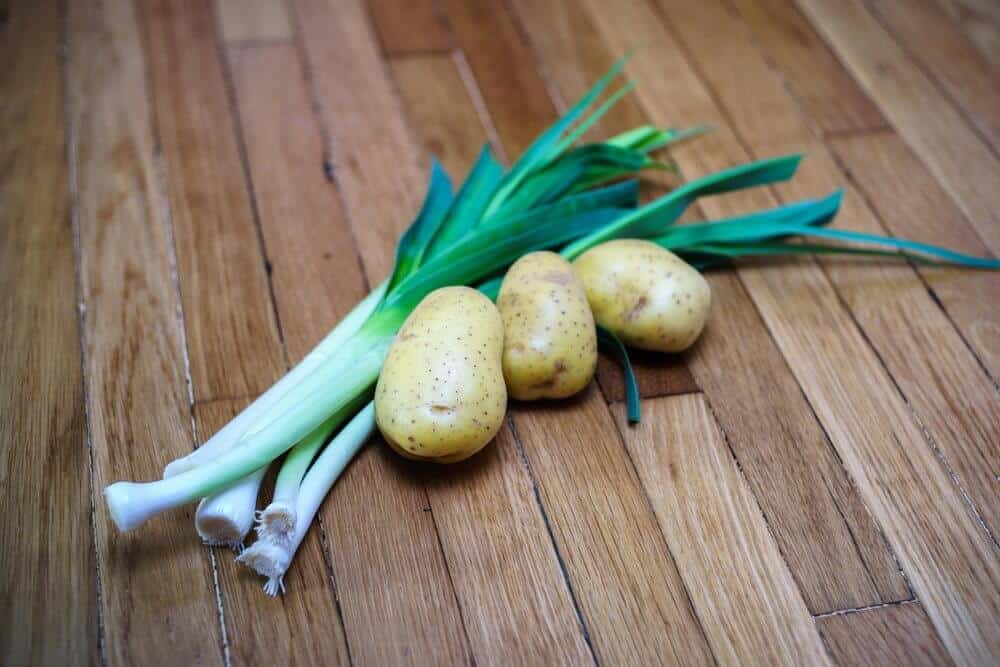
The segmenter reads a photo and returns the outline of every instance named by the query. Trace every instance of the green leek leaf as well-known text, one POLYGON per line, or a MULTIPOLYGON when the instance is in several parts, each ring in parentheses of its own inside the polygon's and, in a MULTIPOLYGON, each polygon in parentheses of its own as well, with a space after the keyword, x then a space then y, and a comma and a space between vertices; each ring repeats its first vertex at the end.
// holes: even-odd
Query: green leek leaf
POLYGON ((387 293, 391 293, 394 287, 419 268, 438 229, 444 220, 452 201, 452 184, 447 174, 436 158, 432 157, 431 176, 427 194, 419 214, 401 237, 397 245, 396 259, 392 274, 388 283, 387 293))
POLYGON ((615 354, 622 366, 624 372, 627 412, 629 423, 638 423, 641 417, 640 396, 637 382, 627 349, 623 342, 612 332, 600 326, 597 326, 597 336, 599 345, 615 354))

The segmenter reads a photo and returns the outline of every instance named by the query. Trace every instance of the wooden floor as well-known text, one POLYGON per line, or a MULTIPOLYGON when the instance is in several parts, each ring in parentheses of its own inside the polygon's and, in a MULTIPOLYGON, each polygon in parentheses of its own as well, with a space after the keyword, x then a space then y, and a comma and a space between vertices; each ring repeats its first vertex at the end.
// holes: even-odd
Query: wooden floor
POLYGON ((126 536, 114 531, 100 493, 112 480, 157 478, 165 461, 191 450, 301 357, 390 268, 395 240, 420 205, 431 151, 459 178, 486 140, 509 161, 622 52, 642 46, 628 70, 638 87, 597 129, 604 136, 644 122, 680 127, 711 122, 716 132, 673 152, 684 178, 791 150, 808 153, 797 180, 778 187, 705 200, 693 217, 715 218, 846 187, 839 227, 911 237, 981 255, 1000 256, 1000 5, 993 0, 252 0, 5 0, 0 7, 0 647, 1 664, 655 664, 998 664, 1000 660, 1000 274, 830 259, 751 264, 711 275, 715 308, 704 339, 686 356, 639 356, 644 420, 626 425, 619 370, 602 360, 598 384, 574 401, 513 407, 496 443, 466 465, 428 469, 404 463, 375 441, 330 493, 286 580, 288 595, 272 600, 230 554, 201 547, 192 527, 193 507, 171 513, 126 536))

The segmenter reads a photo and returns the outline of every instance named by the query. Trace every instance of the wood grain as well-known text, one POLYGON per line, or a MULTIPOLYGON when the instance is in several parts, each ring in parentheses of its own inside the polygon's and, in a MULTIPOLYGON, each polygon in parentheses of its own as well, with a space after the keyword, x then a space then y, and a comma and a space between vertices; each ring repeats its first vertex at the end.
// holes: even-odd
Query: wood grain
POLYGON ((817 619, 816 623, 836 663, 842 665, 874 666, 878 665, 903 664, 915 666, 950 665, 954 663, 936 633, 922 605, 918 602, 834 615, 817 619))
POLYGON ((509 161, 513 161, 555 118, 555 108, 546 91, 544 82, 523 39, 506 5, 488 0, 442 0, 455 36, 456 43, 466 58, 509 161))
MULTIPOLYGON (((979 511, 994 530, 1000 520, 1000 500, 994 497, 995 481, 1000 470, 1000 454, 992 445, 1000 440, 1000 401, 992 390, 992 384, 950 321, 911 267, 902 263, 877 262, 863 263, 841 259, 822 259, 829 278, 932 441, 936 445, 979 511)), ((747 39, 741 39, 740 27, 718 1, 706 0, 680 14, 675 0, 659 0, 667 13, 677 13, 674 25, 681 40, 690 47, 706 29, 713 29, 729 51, 702 52, 692 57, 734 127, 756 158, 797 152, 808 156, 794 179, 776 187, 785 203, 832 192, 845 180, 825 146, 811 139, 796 105, 747 39), (729 62, 741 61, 740 76, 734 81, 729 62), (765 117, 775 121, 764 127, 746 119, 765 117)), ((836 226, 871 234, 885 234, 885 230, 860 196, 848 187, 836 226)))
POLYGON ((85 315, 83 321, 84 367, 96 506, 95 525, 98 548, 105 659, 110 664, 151 664, 165 661, 186 664, 222 664, 222 639, 209 559, 193 529, 193 506, 154 519, 131 534, 120 534, 113 525, 100 491, 115 480, 157 480, 169 459, 189 453, 193 445, 181 323, 178 318, 179 298, 171 277, 169 223, 166 194, 157 174, 149 94, 136 19, 130 2, 72 2, 68 21, 70 120, 74 133, 74 165, 80 245, 80 289, 85 315))
POLYGON ((289 41, 294 37, 288 10, 283 0, 216 0, 216 6, 223 39, 228 44, 245 41, 289 41))
POLYGON ((968 38, 979 51, 983 57, 995 67, 1000 67, 1000 19, 987 15, 991 7, 990 0, 983 2, 979 0, 939 0, 940 5, 949 16, 960 26, 968 38))
MULTIPOLYGON (((893 132, 854 138, 846 137, 830 142, 831 149, 852 181, 892 234, 945 246, 976 256, 989 256, 989 251, 958 208, 911 150, 893 132)), ((1000 298, 1000 275, 995 273, 942 268, 917 265, 917 269, 994 380, 1000 377, 1000 312, 994 307, 1000 298)))
MULTIPOLYGON (((968 495, 976 511, 995 537, 1000 529, 1000 499, 996 492, 1000 461, 1000 396, 993 391, 994 383, 979 364, 946 314, 942 311, 909 265, 877 262, 860 265, 845 259, 826 259, 821 261, 832 281, 922 427, 954 475, 964 495, 968 495)), ((827 152, 813 145, 794 144, 768 147, 762 154, 805 149, 810 155, 794 181, 778 186, 778 191, 787 202, 831 189, 844 181, 827 152)), ((868 233, 880 234, 885 232, 857 192, 848 187, 836 225, 868 233)))
POLYGON ((460 604, 473 655, 478 664, 514 664, 579 665, 593 663, 558 557, 537 502, 534 488, 509 426, 505 426, 494 442, 475 458, 444 470, 435 467, 425 473, 431 507, 460 604))
POLYGON ((409 120, 427 151, 438 158, 451 177, 456 193, 487 141, 487 134, 459 72, 453 54, 443 55, 425 55, 396 58, 390 61, 390 68, 409 120))
MULTIPOLYGON (((1000 574, 993 547, 981 527, 970 517, 967 506, 930 447, 881 364, 843 308, 825 276, 812 261, 800 261, 739 269, 739 274, 874 517, 879 522, 948 649, 958 662, 973 664, 987 659, 997 648, 997 591, 1000 574)), ((639 95, 662 115, 690 123, 689 114, 710 122, 721 122, 721 115, 702 83, 693 77, 675 43, 665 34, 654 40, 647 32, 646 43, 656 43, 658 48, 636 58, 634 70, 648 80, 653 72, 670 72, 673 76, 659 77, 660 85, 639 88, 639 95)), ((688 149, 675 151, 682 168, 690 177, 746 160, 748 156, 729 133, 716 132, 714 142, 701 142, 697 155, 688 149)), ((703 210, 712 215, 726 215, 741 210, 773 206, 775 199, 762 190, 703 201, 703 210)), ((646 21, 624 21, 619 10, 617 23, 603 22, 608 40, 617 45, 623 37, 637 38, 646 21)))
POLYGON ((297 363, 362 299, 367 290, 351 229, 334 186, 324 175, 322 133, 312 107, 298 53, 292 44, 236 47, 229 51, 239 115, 262 233, 270 266, 271 284, 289 362, 297 363))
POLYGON ((931 79, 935 80, 966 114, 969 120, 995 151, 1000 150, 1000 88, 997 84, 999 73, 976 49, 961 30, 952 23, 934 0, 874 0, 867 5, 884 26, 899 42, 909 57, 919 64, 931 79))
MULTIPOLYGON (((633 367, 641 397, 646 398, 687 393, 697 391, 698 387, 688 367, 687 355, 673 355, 637 350, 629 350, 630 361, 633 367)), ((602 391, 608 401, 625 401, 624 371, 616 356, 601 351, 598 361, 596 376, 602 391)))
MULTIPOLYGON (((776 533, 776 537, 813 613, 904 598, 910 596, 892 557, 841 466, 773 340, 739 281, 722 271, 709 277, 716 305, 703 338, 687 355, 694 378, 707 394, 776 533), (851 572, 850 576, 832 576, 837 571, 851 572)), ((642 4, 619 5, 613 15, 610 11, 595 14, 595 22, 614 20, 642 33, 652 52, 658 40, 669 39, 652 12, 642 4)), ((535 16, 524 24, 537 27, 530 35, 542 53, 559 53, 552 35, 563 35, 535 16)), ((655 88, 673 74, 658 69, 660 64, 676 62, 676 56, 654 54, 652 61, 658 65, 643 76, 640 91, 655 88)), ((597 77, 606 65, 597 64, 594 72, 569 78, 569 67, 554 68, 556 86, 572 86, 597 77)), ((646 95, 651 120, 676 116, 672 109, 658 114, 660 95, 672 95, 676 104, 685 104, 685 98, 661 87, 657 96, 646 95)), ((713 145, 721 129, 687 147, 679 147, 673 153, 694 158, 713 145)), ((627 50, 631 39, 624 30, 613 47, 627 50)), ((697 111, 680 119, 680 123, 696 123, 697 111)), ((519 12, 528 12, 535 4, 520 3, 519 12)), ((569 40, 586 28, 581 24, 569 40)), ((566 93, 572 96, 583 92, 571 89, 566 93)), ((686 63, 674 65, 686 72, 686 63)), ((567 3, 562 13, 573 11, 567 3)))
POLYGON ((407 55, 426 54, 444 54, 454 48, 454 39, 446 16, 438 0, 367 0, 368 10, 386 56, 392 58, 407 55))
MULTIPOLYGON (((323 168, 323 144, 318 120, 313 110, 296 47, 271 43, 230 47, 229 58, 253 187, 257 198, 262 233, 271 267, 271 280, 289 362, 296 363, 362 298, 366 290, 352 235, 333 184, 326 179, 323 168)), ((338 602, 322 541, 322 526, 318 521, 301 545, 285 582, 288 593, 276 602, 261 592, 261 579, 223 553, 218 567, 224 605, 235 610, 226 616, 232 661, 249 665, 262 661, 284 664, 350 663, 338 602), (304 642, 288 641, 316 622, 323 634, 304 642)), ((195 415, 200 436, 209 436, 235 414, 242 402, 223 401, 197 405, 195 415)), ((262 491, 259 506, 266 506, 270 495, 262 491)))
POLYGON ((64 16, 56 3, 24 2, 6 8, 6 28, 0 48, 0 125, 4 128, 0 142, 0 332, 0 478, 4 491, 4 510, 0 518, 0 635, 0 661, 4 664, 98 664, 98 617, 94 543, 91 527, 91 493, 76 302, 73 228, 71 221, 64 90, 58 51, 63 35, 64 16))
POLYGON ((149 41, 149 59, 158 143, 162 151, 177 258, 195 400, 256 395, 272 384, 285 368, 264 264, 217 45, 214 18, 210 6, 196 0, 174 2, 152 0, 141 2, 149 41))
POLYGON ((598 662, 621 664, 705 664, 713 662, 712 653, 678 572, 610 415, 598 390, 592 387, 572 399, 543 408, 514 406, 511 412, 516 434, 523 448, 562 559, 564 563, 598 662))
POLYGON ((365 9, 358 0, 339 2, 332 0, 294 0, 293 5, 301 31, 308 64, 323 123, 331 138, 329 159, 372 287, 388 276, 392 266, 396 241, 415 216, 422 200, 428 169, 407 126, 385 62, 381 58, 365 9))
POLYGON ((470 664, 470 649, 467 635, 418 466, 400 459, 378 435, 352 463, 330 493, 319 514, 326 532, 337 595, 341 603, 353 663, 377 665, 400 663, 447 665, 470 664))
MULTIPOLYGON (((336 598, 321 541, 321 527, 318 523, 309 530, 284 581, 287 593, 276 599, 266 596, 262 589, 263 579, 247 568, 236 563, 231 552, 224 549, 216 549, 221 598, 226 612, 226 627, 231 664, 248 665, 265 663, 279 665, 349 665, 348 651, 336 598), (308 631, 308 640, 297 639, 308 631)), ((195 426, 199 438, 204 440, 221 428, 249 403, 249 399, 225 399, 196 405, 194 410, 195 426)), ((258 502, 258 509, 263 509, 269 500, 263 492, 258 502)))
POLYGON ((993 254, 1000 253, 1000 192, 996 187, 996 174, 1000 172, 1000 160, 973 131, 960 114, 866 9, 856 0, 832 3, 821 0, 800 0, 799 4, 842 59, 847 67, 876 102, 902 137, 916 152, 969 218, 993 254))
POLYGON ((638 425, 629 425, 623 405, 614 407, 617 422, 677 566, 719 664, 767 664, 772 665, 829 664, 820 636, 749 487, 744 480, 703 395, 693 394, 644 401, 644 420, 638 425))
MULTIPOLYGON (((446 557, 474 657, 477 662, 506 663, 582 664, 592 661, 560 564, 535 496, 534 488, 509 427, 505 427, 488 450, 462 465, 444 468, 432 465, 425 469, 429 502, 446 557)), ((485 132, 451 56, 422 56, 393 60, 392 68, 418 136, 456 174, 465 173, 477 155, 473 151, 485 141, 485 132), (462 137, 461 141, 440 138, 455 135, 462 137)))
POLYGON ((734 5, 750 29, 755 41, 775 68, 787 73, 786 83, 790 91, 802 106, 807 116, 825 133, 848 133, 884 127, 886 122, 882 114, 858 84, 843 67, 806 18, 787 0, 734 0, 734 5))
MULTIPOLYGON (((470 647, 423 484, 415 465, 399 460, 379 437, 349 467, 320 511, 326 531, 335 583, 341 603, 352 660, 364 665, 406 661, 433 664, 469 663, 470 647)), ((359 3, 299 0, 295 5, 322 120, 334 141, 335 178, 357 237, 369 285, 379 282, 390 270, 396 238, 416 213, 419 189, 416 144, 408 130, 385 63, 378 56, 374 34, 359 3)))

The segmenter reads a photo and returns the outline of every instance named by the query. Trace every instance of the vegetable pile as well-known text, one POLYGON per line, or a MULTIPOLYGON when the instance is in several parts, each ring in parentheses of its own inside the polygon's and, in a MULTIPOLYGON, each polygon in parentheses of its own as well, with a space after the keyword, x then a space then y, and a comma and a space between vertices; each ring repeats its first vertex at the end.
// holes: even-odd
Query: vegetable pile
POLYGON ((517 399, 562 398, 582 390, 593 377, 597 343, 614 351, 625 366, 630 420, 639 420, 638 396, 625 345, 674 353, 691 345, 703 329, 711 300, 708 284, 698 271, 728 264, 739 257, 824 253, 845 253, 935 260, 979 268, 1000 268, 998 263, 915 242, 825 228, 840 207, 840 192, 730 219, 681 225, 673 224, 698 197, 785 181, 794 175, 801 156, 793 155, 749 163, 689 182, 647 204, 638 204, 638 172, 673 167, 650 156, 653 152, 702 133, 705 127, 678 131, 644 125, 597 144, 577 142, 633 84, 627 84, 597 104, 625 66, 622 59, 556 123, 541 134, 508 171, 496 160, 487 145, 456 194, 445 171, 433 160, 427 196, 418 215, 399 241, 394 269, 307 357, 196 451, 166 465, 162 480, 144 483, 116 482, 103 491, 112 517, 119 530, 130 531, 160 512, 200 499, 195 526, 205 543, 239 548, 255 522, 258 539, 236 558, 268 579, 264 589, 272 595, 283 589, 283 578, 325 495, 377 426, 395 451, 408 458, 445 463, 470 457, 491 441, 503 422, 508 392, 517 399), (272 501, 261 513, 254 512, 260 484, 269 466, 284 454, 272 501))

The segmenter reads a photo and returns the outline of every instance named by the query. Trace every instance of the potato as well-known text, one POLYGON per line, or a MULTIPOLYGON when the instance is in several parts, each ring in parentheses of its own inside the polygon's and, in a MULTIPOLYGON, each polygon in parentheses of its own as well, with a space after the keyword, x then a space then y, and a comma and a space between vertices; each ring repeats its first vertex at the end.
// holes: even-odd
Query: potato
POLYGON ((390 348, 376 386, 375 401, 376 422, 382 434, 393 449, 406 458, 446 463, 459 461, 475 454, 494 438, 501 426, 506 410, 507 394, 502 375, 503 327, 499 312, 490 300, 475 290, 465 287, 446 287, 434 291, 425 297, 407 318, 390 348))
POLYGON ((573 265, 584 285, 589 303, 598 324, 613 332, 628 345, 643 349, 668 352, 679 352, 691 346, 701 333, 707 318, 711 301, 710 286, 700 273, 675 255, 652 242, 643 240, 622 239, 611 241, 595 246, 577 258, 573 265))
POLYGON ((562 398, 575 394, 587 386, 595 372, 597 360, 596 327, 582 284, 567 261, 555 253, 545 251, 527 254, 512 265, 504 278, 497 301, 504 328, 503 373, 510 394, 517 399, 562 398))

